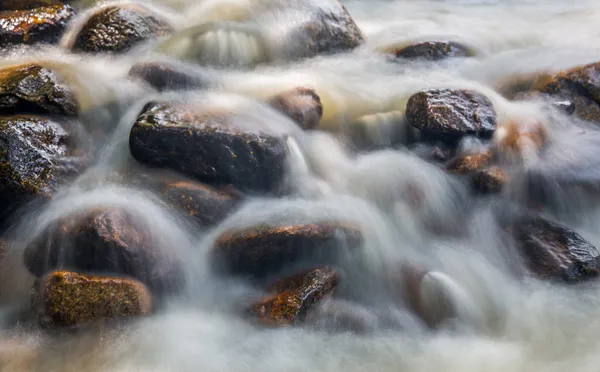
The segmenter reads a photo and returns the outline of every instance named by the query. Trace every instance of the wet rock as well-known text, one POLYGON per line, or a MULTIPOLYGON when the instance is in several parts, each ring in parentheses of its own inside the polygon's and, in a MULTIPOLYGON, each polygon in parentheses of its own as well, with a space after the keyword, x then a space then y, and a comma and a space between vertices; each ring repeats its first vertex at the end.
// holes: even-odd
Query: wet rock
POLYGON ((463 154, 454 159, 448 164, 446 169, 450 172, 456 174, 461 174, 461 175, 475 172, 481 170, 486 167, 490 165, 492 161, 492 157, 490 152, 486 151, 486 152, 463 154))
POLYGON ((101 8, 90 17, 75 37, 71 45, 69 45, 70 49, 76 52, 97 53, 121 53, 126 52, 140 43, 170 34, 172 30, 171 26, 164 20, 144 7, 137 5, 121 5, 101 8))
POLYGON ((52 272, 43 280, 40 296, 40 302, 43 307, 44 322, 54 326, 72 326, 110 319, 135 317, 149 314, 152 310, 152 296, 146 287, 138 281, 124 278, 89 276, 67 271, 52 272))
POLYGON ((563 281, 569 283, 576 283, 597 277, 600 272, 600 254, 596 248, 577 233, 565 226, 536 216, 521 218, 514 223, 510 229, 517 243, 519 249, 529 269, 537 276, 544 279, 563 281))
POLYGON ((30 114, 45 114, 65 116, 75 116, 78 112, 78 103, 74 94, 68 87, 61 83, 56 75, 50 70, 35 64, 6 67, 0 70, 0 115, 11 115, 23 113, 30 114))
POLYGON ((473 187, 478 193, 483 194, 491 194, 500 193, 507 182, 508 181, 508 177, 505 171, 498 167, 491 167, 479 171, 473 176, 472 183, 473 187))
POLYGON ((256 303, 251 305, 248 311, 249 315, 255 317, 259 323, 274 326, 286 326, 299 324, 306 319, 307 314, 316 303, 322 299, 330 295, 335 289, 339 280, 339 275, 335 270, 329 267, 323 267, 302 272, 289 277, 278 280, 269 288, 274 294, 260 300, 256 303))
POLYGON ((71 165, 72 148, 69 143, 70 137, 62 126, 50 120, 27 116, 11 116, 9 117, 0 117, 0 201, 2 208, 0 216, 4 217, 15 208, 34 198, 50 199, 59 187, 77 173, 80 169, 71 165))
POLYGON ((292 119, 303 129, 307 130, 311 129, 315 129, 318 125, 323 113, 323 109, 320 98, 313 88, 299 87, 281 93, 270 99, 269 103, 273 107, 292 119))
POLYGON ((266 128, 258 128, 254 131, 246 130, 232 123, 230 113, 198 113, 189 107, 173 104, 152 102, 147 105, 133 126, 130 135, 130 150, 135 159, 148 165, 176 170, 202 181, 214 185, 230 184, 241 191, 262 192, 270 192, 276 190, 283 181, 286 152, 284 139, 269 133, 266 128))
POLYGON ((120 209, 112 208, 98 208, 72 214, 57 220, 51 224, 30 244, 26 247, 24 255, 26 268, 33 274, 39 277, 53 270, 73 270, 81 272, 104 273, 129 276, 145 283, 154 291, 175 290, 182 284, 181 262, 170 252, 163 251, 152 239, 151 227, 147 226, 132 214, 120 209))
POLYGON ((191 72, 180 69, 174 65, 164 62, 141 62, 133 65, 129 72, 129 76, 141 79, 159 91, 180 90, 193 90, 207 87, 209 83, 207 79, 191 72))
POLYGON ((62 2, 58 0, 3 0, 0 4, 0 10, 19 10, 32 9, 42 7, 62 5, 62 2))
POLYGON ((444 144, 445 143, 438 143, 433 144, 425 143, 417 143, 410 147, 411 151, 417 155, 418 157, 427 161, 440 162, 446 162, 452 159, 455 155, 455 149, 444 144))
POLYGON ((472 135, 484 138, 490 138, 496 127, 496 114, 491 102, 488 98, 481 94, 470 90, 430 89, 415 94, 409 98, 406 109, 406 117, 410 124, 420 130, 426 136, 432 139, 446 141, 456 141, 465 136, 472 135))
POLYGON ((393 51, 394 55, 399 58, 410 59, 421 59, 433 61, 441 60, 446 58, 455 57, 467 57, 473 55, 472 51, 467 47, 461 43, 449 41, 428 41, 410 45, 399 50, 393 51))
POLYGON ((324 222, 322 223, 283 226, 260 226, 239 230, 232 230, 224 232, 216 241, 212 254, 217 264, 223 266, 225 270, 236 274, 247 275, 260 278, 281 270, 285 265, 290 264, 303 260, 319 261, 325 263, 329 262, 336 253, 345 248, 354 248, 362 244, 362 233, 356 225, 338 222, 324 222))
POLYGON ((74 9, 67 5, 56 5, 24 10, 0 10, 0 48, 20 44, 57 43, 65 30, 68 23, 74 17, 75 13, 74 9))
POLYGON ((600 63, 595 63, 587 65, 580 66, 552 75, 542 75, 534 84, 534 90, 551 95, 567 99, 573 102, 575 106, 575 115, 585 120, 600 122, 600 63))

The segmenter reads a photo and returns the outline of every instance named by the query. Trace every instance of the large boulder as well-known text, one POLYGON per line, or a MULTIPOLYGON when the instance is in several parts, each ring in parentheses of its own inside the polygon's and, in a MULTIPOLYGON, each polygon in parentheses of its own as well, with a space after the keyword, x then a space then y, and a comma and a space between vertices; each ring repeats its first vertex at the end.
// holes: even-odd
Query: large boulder
POLYGON ((405 59, 418 59, 436 61, 452 57, 464 57, 473 56, 473 52, 466 46, 460 43, 451 41, 427 41, 413 44, 398 49, 387 51, 394 54, 395 57, 405 59))
POLYGON ((279 271, 287 265, 304 260, 308 260, 323 263, 329 263, 335 255, 345 248, 354 249, 362 244, 362 233, 356 225, 340 222, 325 222, 321 223, 282 226, 259 226, 243 229, 237 229, 226 231, 216 240, 212 253, 217 265, 232 273, 260 278, 279 271))
POLYGON ((58 271, 50 274, 42 280, 35 302, 39 303, 43 324, 53 326, 74 326, 104 320, 136 317, 150 314, 152 310, 152 296, 144 284, 132 279, 113 277, 89 276, 67 271, 58 271))
POLYGON ((12 115, 21 113, 30 114, 44 114, 66 116, 75 116, 78 112, 78 103, 74 92, 60 81, 54 72, 37 64, 22 65, 6 67, 0 70, 0 115, 12 115))
POLYGON ((129 5, 125 4, 106 7, 101 7, 94 12, 68 44, 67 47, 76 52, 93 53, 124 53, 143 42, 167 35, 172 32, 172 27, 163 19, 159 15, 140 5, 129 5))
POLYGON ((141 62, 132 66, 129 72, 129 77, 140 79, 159 91, 180 90, 191 90, 205 88, 210 84, 206 78, 191 71, 187 71, 172 64, 164 62, 141 62))
POLYGON ((434 89, 417 92, 409 98, 406 108, 406 117, 410 124, 420 130, 424 136, 431 139, 454 142, 466 136, 476 136, 484 138, 490 138, 496 128, 496 113, 490 100, 480 93, 470 90, 434 89))
POLYGON ((23 10, 0 10, 0 48, 18 44, 57 43, 65 30, 68 23, 74 17, 75 13, 74 9, 67 5, 55 5, 23 10))
POLYGON ((314 89, 305 87, 298 87, 280 93, 270 98, 269 103, 274 108, 290 118, 303 129, 307 130, 311 129, 315 129, 318 125, 323 113, 323 109, 320 98, 314 89))
POLYGON ((274 294, 261 299, 248 308, 248 314, 253 317, 261 324, 273 326, 287 326, 299 324, 305 320, 308 313, 318 301, 330 295, 335 289, 339 280, 339 274, 333 269, 329 267, 322 267, 301 272, 292 276, 278 280, 270 286, 269 291, 274 294))
POLYGON ((515 238, 518 248, 531 272, 540 278, 575 283, 595 278, 600 274, 600 254, 594 246, 577 233, 567 227, 537 216, 528 216, 517 219, 509 229, 515 238))
POLYGON ((153 102, 146 106, 131 129, 130 138, 130 152, 136 160, 151 166, 169 168, 213 185, 230 184, 243 191, 262 192, 273 192, 280 186, 284 176, 286 152, 284 138, 270 133, 267 127, 255 130, 245 129, 233 122, 231 114, 224 112, 199 112, 191 107, 171 103, 153 102))
POLYGON ((151 290, 160 292, 179 288, 183 282, 181 263, 178 257, 156 244, 149 227, 136 215, 121 209, 111 208, 97 208, 69 215, 53 222, 26 247, 24 255, 25 265, 30 272, 39 277, 53 270, 73 270, 81 272, 106 273, 128 276, 139 280, 148 285, 151 290))
POLYGON ((78 163, 72 155, 74 151, 69 142, 70 136, 61 125, 48 119, 27 116, 0 117, 0 199, 2 206, 1 216, 4 217, 15 208, 28 201, 35 198, 50 199, 61 185, 77 174, 84 163, 78 163))

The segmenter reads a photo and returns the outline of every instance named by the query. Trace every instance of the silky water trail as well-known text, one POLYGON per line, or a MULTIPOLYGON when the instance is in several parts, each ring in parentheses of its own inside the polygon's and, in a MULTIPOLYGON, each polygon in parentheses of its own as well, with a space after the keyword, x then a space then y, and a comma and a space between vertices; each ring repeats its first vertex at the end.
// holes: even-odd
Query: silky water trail
MULTIPOLYGON (((12 246, 0 272, 0 318, 6 337, 19 339, 27 346, 8 355, 15 363, 34 355, 27 366, 34 371, 490 371, 597 371, 600 360, 600 283, 592 281, 572 287, 514 276, 522 262, 503 238, 492 214, 493 206, 523 197, 519 188, 490 199, 473 199, 466 185, 399 146, 385 148, 390 135, 402 142, 405 129, 368 133, 383 148, 358 154, 335 134, 353 133, 352 120, 365 113, 404 107, 409 96, 420 89, 432 87, 464 87, 477 89, 492 100, 500 118, 534 120, 545 114, 537 104, 508 102, 494 90, 518 75, 548 69, 555 70, 600 60, 600 5, 596 2, 478 0, 432 1, 361 1, 343 1, 368 41, 354 52, 289 63, 278 63, 252 69, 199 70, 211 84, 211 90, 157 94, 126 78, 131 64, 156 57, 152 51, 143 50, 117 57, 72 56, 59 47, 22 51, 1 60, 0 65, 33 60, 51 65, 75 88, 83 107, 95 107, 82 118, 83 124, 108 128, 112 133, 103 144, 87 138, 96 163, 46 205, 24 208, 10 233, 23 244, 59 217, 95 206, 119 206, 145 221, 159 247, 186 260, 187 284, 183 292, 171 297, 157 314, 116 329, 85 332, 60 337, 60 343, 42 331, 9 327, 14 305, 26 300, 33 280, 22 265, 22 246, 12 246), (202 231, 160 202, 150 191, 127 182, 127 174, 148 171, 132 160, 128 146, 128 132, 144 104, 159 97, 234 108, 246 126, 258 121, 289 135, 287 181, 294 193, 283 198, 253 198, 216 227, 202 231), (306 222, 348 219, 359 223, 366 236, 361 251, 342 254, 337 264, 343 276, 342 292, 359 303, 366 304, 389 320, 384 324, 372 318, 369 333, 331 332, 305 327, 273 329, 259 327, 238 316, 239 305, 262 294, 246 281, 213 275, 207 255, 217 236, 226 229, 272 222, 306 222), (464 314, 448 329, 432 332, 385 292, 382 274, 390 263, 406 261, 426 265, 453 278, 461 286, 464 314), (302 132, 280 114, 255 100, 287 87, 313 85, 324 101, 323 131, 302 132), (474 58, 429 62, 408 61, 391 63, 375 51, 387 45, 437 37, 460 40, 479 52, 474 58), (401 194, 407 185, 416 185, 425 196, 424 207, 415 212, 401 194), (458 237, 432 235, 428 223, 448 222, 466 233, 458 237)), ((597 158, 600 148, 600 132, 590 125, 559 114, 547 125, 557 155, 549 160, 600 173, 597 158)), ((557 189, 555 218, 570 226, 596 246, 600 246, 598 201, 557 189)), ((173 21, 190 26, 219 12, 219 6, 250 7, 261 1, 166 0, 153 2, 156 7, 173 7, 173 21)), ((477 146, 477 141, 465 141, 464 146, 477 146)))

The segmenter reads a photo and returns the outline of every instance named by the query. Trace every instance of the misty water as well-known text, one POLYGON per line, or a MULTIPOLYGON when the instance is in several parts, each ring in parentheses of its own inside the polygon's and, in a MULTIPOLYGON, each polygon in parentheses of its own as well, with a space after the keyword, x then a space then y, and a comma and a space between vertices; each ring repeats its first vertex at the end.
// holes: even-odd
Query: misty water
MULTIPOLYGON (((597 371, 600 360, 600 285, 598 281, 566 286, 527 276, 513 246, 503 238, 492 214, 495 205, 527 203, 527 192, 516 182, 498 196, 475 199, 464 182, 411 153, 404 145, 412 133, 406 124, 393 126, 379 119, 357 129, 360 116, 393 111, 403 112, 410 95, 424 88, 474 88, 491 99, 501 121, 543 122, 554 142, 550 159, 525 158, 526 166, 578 169, 599 173, 600 133, 593 125, 557 112, 548 114, 539 103, 509 101, 499 93, 522 76, 540 71, 555 71, 600 60, 600 4, 594 0, 561 1, 555 0, 342 0, 367 40, 355 51, 291 62, 282 57, 259 67, 209 68, 187 63, 207 80, 210 89, 160 94, 126 76, 133 63, 159 59, 183 64, 194 50, 185 46, 148 44, 119 56, 85 56, 68 53, 63 49, 87 13, 81 12, 60 46, 18 49, 0 59, 0 66, 32 61, 51 67, 75 89, 82 108, 81 124, 111 131, 106 141, 84 136, 82 141, 94 155, 94 164, 46 205, 32 205, 20 210, 8 232, 15 242, 0 267, 0 336, 21 346, 0 351, 5 370, 24 371, 416 371, 524 371, 597 371), (153 315, 118 326, 57 335, 32 327, 14 325, 14 309, 27 301, 34 278, 23 268, 22 248, 55 219, 92 206, 119 206, 151 226, 153 240, 164 250, 186 260, 187 285, 153 315), (160 201, 151 191, 130 182, 129 174, 150 172, 130 157, 128 135, 144 104, 158 97, 192 102, 200 107, 225 107, 236 111, 244 124, 265 123, 274 131, 288 134, 289 160, 286 174, 291 193, 283 198, 256 197, 246 200, 239 210, 212 229, 202 230, 160 201), (230 228, 267 223, 352 221, 360 225, 366 239, 360 251, 341 255, 337 264, 344 280, 339 293, 373 312, 364 313, 369 332, 330 331, 324 327, 265 328, 239 316, 240 306, 263 293, 245 280, 214 275, 207 255, 219 234, 230 228), (460 314, 450 326, 433 331, 388 295, 384 271, 405 261, 426 266, 451 277, 458 287, 460 314), (321 97, 325 109, 318 131, 302 131, 290 120, 259 101, 275 93, 296 86, 312 86, 321 97), (391 60, 377 51, 426 39, 458 40, 476 51, 475 57, 449 59, 436 62, 391 60), (425 197, 420 209, 405 198, 406 187, 417 187, 425 197), (347 138, 369 142, 369 151, 357 151, 347 138), (460 234, 435 234, 430 227, 442 224, 460 234)), ((185 30, 214 20, 244 19, 252 27, 270 30, 271 39, 257 41, 248 36, 232 40, 235 58, 251 60, 262 44, 282 43, 276 37, 280 19, 259 13, 268 0, 157 0, 147 3, 168 18, 185 39, 185 30)), ((558 188, 552 193, 554 207, 549 214, 600 247, 598 199, 558 188)), ((464 150, 482 145, 475 139, 460 144, 464 150)))

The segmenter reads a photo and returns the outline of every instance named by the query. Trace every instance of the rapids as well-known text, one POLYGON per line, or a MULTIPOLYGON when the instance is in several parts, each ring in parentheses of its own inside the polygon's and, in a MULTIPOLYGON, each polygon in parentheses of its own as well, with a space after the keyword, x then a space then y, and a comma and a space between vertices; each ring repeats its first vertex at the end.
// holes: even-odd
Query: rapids
MULTIPOLYGON (((19 211, 19 217, 6 233, 16 241, 0 264, 0 339, 19 340, 20 348, 0 349, 0 367, 7 371, 226 371, 230 372, 271 371, 354 371, 457 372, 494 371, 597 372, 600 361, 600 281, 568 286, 513 275, 523 267, 513 248, 502 239, 491 206, 529 198, 518 184, 496 198, 473 199, 464 184, 406 150, 402 145, 411 134, 407 124, 389 125, 382 118, 367 128, 357 128, 363 116, 396 110, 401 116, 410 95, 424 88, 473 87, 491 99, 500 119, 534 120, 544 114, 537 103, 510 102, 497 92, 504 86, 529 73, 558 70, 600 60, 600 3, 596 0, 342 0, 365 35, 366 43, 351 52, 290 62, 282 57, 287 51, 278 47, 277 28, 264 16, 257 27, 274 28, 261 40, 232 36, 229 54, 222 57, 255 60, 264 50, 278 50, 270 64, 254 67, 242 66, 219 69, 188 64, 209 81, 209 90, 157 93, 126 77, 135 62, 161 59, 179 63, 195 53, 188 44, 171 48, 141 47, 120 56, 84 56, 67 53, 61 46, 17 49, 0 59, 0 67, 31 60, 52 67, 74 88, 81 103, 83 126, 110 131, 107 141, 80 138, 94 155, 94 164, 72 184, 64 187, 48 206, 31 205, 19 211), (55 335, 15 323, 15 307, 27 301, 34 278, 23 268, 22 247, 56 218, 96 205, 118 205, 145 220, 162 249, 185 258, 187 286, 154 315, 121 327, 55 335), (131 183, 127 175, 140 169, 128 150, 128 132, 144 104, 159 97, 229 108, 240 113, 244 126, 260 120, 277 132, 289 134, 287 182, 293 192, 284 198, 253 198, 215 228, 200 231, 157 199, 152 193, 131 183), (372 308, 388 320, 369 319, 371 331, 365 334, 330 332, 306 327, 270 329, 251 324, 235 313, 242 302, 260 292, 242 280, 214 276, 206 255, 220 233, 229 228, 270 222, 311 222, 337 219, 358 221, 365 232, 364 250, 339 257, 344 283, 340 290, 348 297, 372 308), (448 289, 460 303, 459 316, 449 328, 431 332, 402 307, 394 306, 383 289, 381 274, 387 264, 402 260, 423 263, 452 277, 461 287, 448 289), (301 85, 314 87, 323 100, 324 114, 318 131, 301 131, 289 120, 260 101, 281 90, 301 85), (376 51, 418 40, 439 38, 461 41, 477 52, 475 57, 433 61, 390 61, 376 51), (406 187, 418 187, 426 197, 417 212, 402 195, 406 187), (433 234, 430 228, 444 222, 463 232, 460 236, 433 234), (357 151, 340 134, 368 141, 373 150, 357 151)), ((268 0, 139 0, 166 14, 178 32, 212 20, 252 20, 261 8, 268 8, 268 0)), ((548 165, 526 158, 534 166, 598 169, 600 132, 589 124, 562 115, 547 127, 557 145, 548 165), (574 126, 588 132, 582 138, 574 126)), ((556 188, 552 196, 556 205, 553 215, 600 248, 600 203, 589 196, 556 188)), ((77 20, 62 40, 66 46, 78 26, 77 20)), ((481 145, 476 141, 464 141, 463 149, 481 145)), ((207 48, 211 41, 205 38, 199 47, 207 48)), ((93 1, 80 2, 87 8, 93 1)))

